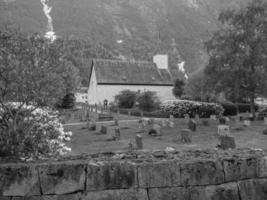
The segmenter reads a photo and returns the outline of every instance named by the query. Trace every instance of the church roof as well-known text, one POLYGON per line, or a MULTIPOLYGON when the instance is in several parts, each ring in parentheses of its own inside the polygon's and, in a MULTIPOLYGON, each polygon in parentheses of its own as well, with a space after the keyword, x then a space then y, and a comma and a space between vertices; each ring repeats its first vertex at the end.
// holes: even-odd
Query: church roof
POLYGON ((102 59, 93 59, 92 64, 92 68, 94 67, 98 84, 116 85, 169 85, 173 85, 172 77, 169 71, 165 69, 158 69, 156 65, 152 62, 138 61, 139 62, 131 61, 110 60, 102 59))

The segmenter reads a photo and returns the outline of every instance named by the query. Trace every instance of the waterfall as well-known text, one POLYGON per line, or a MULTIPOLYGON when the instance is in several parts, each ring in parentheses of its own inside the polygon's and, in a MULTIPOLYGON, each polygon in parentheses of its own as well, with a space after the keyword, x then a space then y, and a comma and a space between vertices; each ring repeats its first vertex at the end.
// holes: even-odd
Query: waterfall
POLYGON ((47 29, 47 33, 46 31, 45 37, 53 42, 57 37, 54 31, 53 24, 53 20, 50 14, 52 9, 52 7, 49 7, 47 3, 50 1, 48 0, 40 0, 43 6, 43 11, 48 20, 47 29))

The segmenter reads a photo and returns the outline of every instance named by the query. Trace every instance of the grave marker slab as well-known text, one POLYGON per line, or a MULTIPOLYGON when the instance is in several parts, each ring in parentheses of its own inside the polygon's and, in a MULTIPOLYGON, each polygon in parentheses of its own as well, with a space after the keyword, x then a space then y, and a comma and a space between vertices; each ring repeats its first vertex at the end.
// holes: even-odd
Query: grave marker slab
POLYGON ((137 134, 135 138, 136 142, 136 145, 137 149, 143 149, 143 147, 142 136, 139 134, 137 134))
POLYGON ((251 121, 249 120, 244 120, 244 126, 248 127, 251 126, 251 121))
POLYGON ((101 127, 101 133, 103 134, 107 134, 107 127, 103 125, 101 127))
POLYGON ((190 129, 185 129, 181 130, 181 142, 184 143, 191 143, 192 141, 192 133, 190 129))
POLYGON ((231 149, 232 149, 236 148, 235 139, 234 137, 230 136, 220 136, 219 139, 219 143, 218 147, 224 150, 231 149))
POLYGON ((121 136, 120 128, 118 127, 117 126, 114 130, 115 132, 115 136, 116 140, 120 140, 121 136))
POLYGON ((190 119, 188 123, 188 129, 189 129, 194 132, 196 131, 197 125, 195 121, 195 120, 190 119))
POLYGON ((227 125, 218 125, 218 132, 217 132, 219 136, 230 136, 230 127, 227 125))

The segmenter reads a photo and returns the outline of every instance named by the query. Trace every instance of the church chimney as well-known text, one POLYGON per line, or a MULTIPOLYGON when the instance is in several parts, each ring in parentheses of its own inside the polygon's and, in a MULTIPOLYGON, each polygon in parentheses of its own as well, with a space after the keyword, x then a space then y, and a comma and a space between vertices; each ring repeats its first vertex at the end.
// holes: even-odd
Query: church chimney
POLYGON ((162 54, 158 54, 153 57, 153 61, 157 66, 159 69, 167 69, 168 71, 168 55, 162 54))

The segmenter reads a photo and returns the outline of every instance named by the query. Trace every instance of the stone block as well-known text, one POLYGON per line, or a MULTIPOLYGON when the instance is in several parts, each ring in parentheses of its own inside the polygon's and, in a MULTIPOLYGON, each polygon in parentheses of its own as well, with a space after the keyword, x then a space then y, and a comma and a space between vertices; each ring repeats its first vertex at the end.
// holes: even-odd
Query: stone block
POLYGON ((239 189, 240 193, 240 196, 242 200, 266 200, 267 198, 267 179, 251 179, 253 180, 248 180, 240 181, 238 184, 239 189))
POLYGON ((86 163, 75 161, 70 161, 62 163, 51 163, 44 165, 39 166, 39 170, 41 186, 43 194, 53 195, 54 194, 67 194, 79 191, 84 190, 85 183, 86 179, 86 171, 85 171, 87 166, 86 163))
MULTIPOLYGON (((49 195, 35 196, 19 197, 13 197, 12 200, 81 200, 81 195, 80 193, 76 193, 74 194, 58 195, 49 195)), ((2 200, 1 198, 0 196, 0 200, 2 200)))
POLYGON ((171 188, 153 188, 148 190, 149 198, 151 200, 186 200, 190 199, 190 195, 188 189, 187 189, 183 187, 173 187, 171 188))
POLYGON ((205 190, 205 195, 204 197, 200 197, 195 199, 190 199, 193 200, 240 200, 239 195, 237 183, 229 183, 220 185, 213 186, 209 186, 205 187, 204 192, 205 190))
POLYGON ((236 148, 235 139, 234 137, 230 136, 220 136, 219 139, 219 143, 218 148, 220 148, 224 150, 232 149, 236 148))
POLYGON ((133 188, 137 187, 137 170, 135 164, 127 162, 91 162, 88 164, 87 171, 87 188, 86 186, 87 191, 101 190, 108 189, 124 189, 133 188))
POLYGON ((40 195, 40 183, 38 179, 38 170, 36 165, 32 164, 6 164, 8 165, 1 164, 0 167, 0 196, 17 196, 36 195, 40 195))
POLYGON ((257 176, 257 159, 255 158, 246 158, 242 159, 230 158, 229 159, 225 159, 222 161, 225 174, 225 181, 227 182, 234 181, 251 178, 256 178, 257 176))
POLYGON ((133 189, 128 189, 124 190, 110 190, 102 191, 88 192, 83 196, 82 196, 81 200, 149 200, 147 194, 146 190, 140 190, 142 189, 137 190, 133 189))
POLYGON ((139 187, 143 188, 160 187, 170 187, 179 186, 180 184, 180 167, 178 163, 174 161, 167 161, 169 162, 164 162, 146 163, 142 163, 142 164, 138 166, 138 173, 139 187))
POLYGON ((257 171, 258 177, 262 178, 264 178, 262 177, 267 178, 267 156, 263 156, 265 157, 258 158, 257 163, 258 164, 257 171))
POLYGON ((203 185, 212 184, 219 184, 223 183, 224 179, 224 174, 222 165, 218 162, 210 160, 204 160, 202 161, 181 163, 180 168, 181 166, 181 184, 185 186, 203 185))

